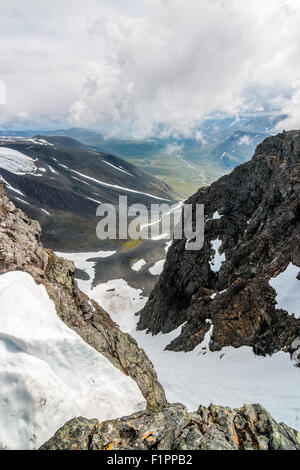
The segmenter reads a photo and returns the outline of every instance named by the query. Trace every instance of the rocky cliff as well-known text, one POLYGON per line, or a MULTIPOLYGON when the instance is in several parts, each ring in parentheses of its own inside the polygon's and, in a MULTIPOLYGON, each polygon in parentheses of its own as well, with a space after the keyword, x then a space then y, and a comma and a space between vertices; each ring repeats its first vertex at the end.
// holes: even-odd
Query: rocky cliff
POLYGON ((198 251, 185 251, 186 240, 174 241, 169 251, 163 272, 140 317, 138 329, 146 329, 153 334, 169 332, 183 325, 181 333, 167 348, 176 351, 189 351, 202 342, 207 331, 213 326, 210 344, 211 351, 221 350, 225 346, 239 347, 243 345, 253 347, 255 353, 265 355, 281 350, 293 352, 295 338, 300 337, 300 301, 298 310, 289 312, 276 306, 276 292, 269 281, 284 272, 291 263, 300 270, 300 132, 291 131, 267 139, 258 147, 251 161, 238 167, 229 175, 225 176, 207 188, 201 189, 186 202, 205 205, 205 241, 203 249, 198 251))
POLYGON ((140 412, 124 418, 100 423, 96 420, 88 420, 84 418, 76 418, 67 423, 46 443, 42 446, 40 450, 300 450, 300 434, 283 424, 277 424, 261 405, 246 405, 240 409, 233 409, 211 405, 207 408, 201 406, 197 412, 189 414, 183 405, 169 405, 159 412, 154 413, 146 412, 140 412))
POLYGON ((125 374, 133 378, 136 382, 147 401, 149 410, 161 409, 166 403, 164 391, 157 379, 155 370, 143 350, 139 349, 135 340, 130 336, 121 332, 109 316, 96 302, 92 301, 78 289, 74 276, 74 264, 56 256, 52 251, 44 248, 40 241, 41 229, 39 223, 28 218, 25 213, 15 207, 5 194, 4 185, 0 182, 0 274, 10 271, 23 271, 29 273, 37 283, 45 286, 50 297, 53 301, 58 315, 67 325, 75 331, 89 344, 106 357, 125 374))

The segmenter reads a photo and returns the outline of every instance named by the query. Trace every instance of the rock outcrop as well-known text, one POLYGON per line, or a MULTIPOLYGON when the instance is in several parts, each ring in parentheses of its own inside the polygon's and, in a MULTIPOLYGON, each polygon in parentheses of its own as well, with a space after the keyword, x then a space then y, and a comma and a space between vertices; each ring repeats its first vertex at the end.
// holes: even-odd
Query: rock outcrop
POLYGON ((293 341, 300 336, 300 320, 286 311, 276 308, 276 293, 268 281, 283 272, 291 262, 300 269, 300 132, 290 131, 267 139, 258 147, 251 161, 242 165, 207 188, 200 189, 187 203, 205 205, 205 240, 203 249, 198 251, 185 251, 186 240, 175 240, 169 251, 162 275, 141 314, 138 329, 146 329, 154 334, 169 332, 184 324, 180 334, 167 348, 176 351, 191 351, 202 341, 213 323, 210 350, 219 351, 225 346, 252 346, 256 354, 266 355, 281 350, 293 352, 293 341), (219 256, 226 257, 219 271, 213 268, 212 263, 215 253, 213 242, 220 240, 219 256))
POLYGON ((25 213, 15 207, 4 193, 4 186, 1 182, 0 187, 0 274, 10 271, 16 271, 20 270, 30 274, 38 284, 43 284, 46 288, 50 297, 53 301, 58 315, 67 325, 75 331, 89 344, 106 357, 125 374, 130 376, 135 380, 146 400, 149 410, 161 409, 166 403, 164 391, 157 378, 156 372, 144 351, 139 348, 136 342, 131 336, 120 331, 117 325, 112 321, 110 317, 96 302, 91 300, 78 289, 74 276, 74 264, 56 256, 52 251, 44 248, 40 241, 41 229, 39 223, 28 218, 25 213))
POLYGON ((99 423, 96 419, 88 420, 82 417, 74 419, 65 424, 51 439, 42 446, 40 450, 300 450, 300 434, 283 424, 279 424, 259 405, 246 405, 240 409, 232 409, 225 407, 211 405, 207 408, 201 406, 196 413, 189 413, 184 406, 178 404, 167 406, 159 412, 139 412, 124 418, 99 423))

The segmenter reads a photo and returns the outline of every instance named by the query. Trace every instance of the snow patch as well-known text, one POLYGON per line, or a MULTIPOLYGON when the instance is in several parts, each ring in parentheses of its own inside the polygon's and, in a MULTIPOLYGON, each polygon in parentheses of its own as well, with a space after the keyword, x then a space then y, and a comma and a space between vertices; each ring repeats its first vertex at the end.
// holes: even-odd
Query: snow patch
POLYGON ((271 278, 269 282, 271 286, 276 290, 277 294, 276 300, 277 304, 276 308, 285 310, 291 315, 295 315, 296 319, 300 319, 300 281, 296 278, 300 271, 300 268, 290 263, 286 270, 274 278, 271 278))
POLYGON ((271 357, 256 356, 250 347, 244 347, 237 349, 230 347, 223 348, 221 352, 211 352, 209 348, 213 327, 209 318, 207 322, 211 326, 202 343, 196 347, 194 351, 186 353, 180 352, 165 351, 166 346, 180 334, 182 326, 167 335, 161 334, 153 336, 142 331, 136 331, 136 325, 138 318, 135 314, 142 309, 148 299, 142 296, 142 291, 132 288, 122 279, 97 286, 90 294, 110 315, 113 320, 119 324, 122 330, 131 334, 137 341, 140 348, 144 349, 152 362, 157 372, 159 380, 165 388, 168 401, 172 403, 183 403, 191 411, 195 411, 201 403, 205 406, 214 403, 235 408, 240 407, 247 403, 261 403, 274 417, 278 421, 282 421, 294 428, 300 430, 300 407, 299 398, 300 376, 299 369, 293 366, 288 354, 281 352, 275 354, 271 357))
POLYGON ((40 210, 46 214, 46 215, 50 216, 51 214, 46 210, 42 208, 40 210))
POLYGON ((218 213, 220 212, 216 211, 213 215, 213 220, 218 220, 222 218, 223 216, 218 213))
POLYGON ((131 267, 133 270, 137 272, 140 271, 143 266, 146 265, 146 261, 143 259, 140 260, 134 263, 131 267))
POLYGON ((103 203, 98 200, 88 197, 87 199, 98 204, 99 205, 101 205, 103 203))
POLYGON ((95 273, 95 269, 96 261, 90 261, 91 259, 96 258, 106 258, 111 256, 115 254, 115 251, 101 251, 97 252, 93 252, 71 253, 65 253, 55 252, 56 255, 70 261, 73 261, 77 269, 82 270, 89 276, 88 280, 77 279, 78 286, 83 292, 88 293, 92 285, 94 279, 95 273))
POLYGON ((29 174, 35 173, 36 167, 33 159, 20 152, 13 149, 8 148, 4 147, 0 147, 0 167, 10 172, 18 175, 29 174))
POLYGON ((161 261, 157 261, 149 270, 150 274, 155 275, 160 275, 163 271, 164 263, 165 265, 165 260, 159 260, 161 261))
POLYGON ((96 179, 83 174, 74 170, 70 170, 74 173, 80 176, 96 183, 104 186, 109 187, 116 189, 139 194, 145 195, 152 198, 160 200, 164 200, 169 201, 169 199, 158 197, 151 194, 131 189, 117 185, 114 185, 100 181, 96 179))
POLYGON ((26 196, 21 191, 16 188, 15 188, 12 186, 0 175, 0 179, 5 183, 8 189, 22 196, 26 196))
MULTIPOLYGON (((136 339, 140 348, 144 349, 155 368, 159 380, 165 389, 167 400, 171 403, 183 403, 191 412, 197 410, 200 404, 207 406, 211 403, 235 408, 240 407, 247 403, 260 403, 270 412, 277 421, 282 421, 294 428, 300 430, 300 405, 299 398, 300 376, 299 369, 293 366, 288 354, 281 352, 275 354, 271 357, 256 356, 250 347, 242 347, 237 349, 230 347, 223 348, 221 352, 211 352, 209 348, 213 326, 212 324, 209 331, 205 336, 204 341, 191 352, 174 352, 165 350, 166 346, 181 333, 181 327, 168 334, 160 334, 156 336, 139 331, 132 331, 131 335, 136 339)), ((211 323, 208 319, 206 323, 211 323)))
POLYGON ((126 415, 145 407, 145 401, 135 382, 116 368, 103 356, 87 344, 72 330, 67 327, 57 316, 53 302, 49 298, 44 286, 36 284, 30 274, 19 272, 10 272, 0 276, 0 384, 0 448, 13 449, 30 449, 37 448, 54 434, 66 421, 80 415, 90 418, 96 418, 101 421, 126 415))
POLYGON ((216 273, 220 271, 222 264, 222 263, 226 261, 226 257, 224 253, 220 254, 219 250, 222 244, 222 239, 221 241, 218 237, 217 239, 211 242, 212 248, 215 252, 215 255, 213 259, 210 263, 211 270, 215 272, 216 273))
POLYGON ((53 174, 58 174, 58 173, 52 166, 48 165, 48 166, 50 170, 53 174))
POLYGON ((123 279, 122 279, 108 281, 107 283, 99 285, 89 291, 88 295, 100 305, 105 310, 109 313, 111 317, 119 326, 122 331, 128 333, 135 329, 137 318, 134 314, 143 308, 148 299, 142 295, 142 290, 133 288, 123 279))
POLYGON ((20 198, 15 196, 14 198, 24 204, 29 205, 30 205, 28 202, 20 198))
POLYGON ((126 174, 130 176, 134 176, 120 167, 118 167, 104 160, 103 161, 103 162, 117 170, 126 174))

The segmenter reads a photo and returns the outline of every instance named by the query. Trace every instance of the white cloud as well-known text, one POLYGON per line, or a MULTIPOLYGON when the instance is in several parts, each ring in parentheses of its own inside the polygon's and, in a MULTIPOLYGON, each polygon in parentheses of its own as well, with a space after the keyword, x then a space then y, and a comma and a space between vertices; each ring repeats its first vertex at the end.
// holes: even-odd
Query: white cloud
POLYGON ((165 148, 165 153, 169 155, 176 154, 181 154, 183 150, 184 145, 183 144, 179 144, 173 143, 175 144, 171 144, 167 145, 166 150, 165 148))
POLYGON ((0 104, 5 104, 6 102, 6 86, 4 81, 2 80, 0 80, 0 104))
POLYGON ((240 146, 245 145, 249 146, 252 142, 252 140, 249 136, 245 135, 243 136, 239 139, 238 144, 240 146))
POLYGON ((152 134, 161 122, 165 133, 173 132, 189 136, 198 120, 210 113, 217 111, 235 113, 279 105, 291 116, 286 126, 300 127, 300 117, 297 112, 297 91, 291 87, 300 77, 299 49, 300 39, 300 5, 298 0, 252 0, 248 3, 237 0, 162 0, 125 0, 121 2, 104 0, 27 1, 25 6, 22 0, 0 0, 2 14, 0 21, 2 79, 6 80, 10 92, 5 111, 1 110, 0 126, 19 119, 17 114, 26 113, 40 126, 67 122, 72 125, 103 127, 113 132, 126 132, 141 136, 152 134))

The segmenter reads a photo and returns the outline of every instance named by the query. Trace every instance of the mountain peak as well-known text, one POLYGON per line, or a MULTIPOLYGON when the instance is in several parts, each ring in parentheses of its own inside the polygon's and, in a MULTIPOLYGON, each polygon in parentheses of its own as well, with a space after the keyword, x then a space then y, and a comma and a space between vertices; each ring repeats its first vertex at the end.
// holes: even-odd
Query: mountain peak
POLYGON ((266 355, 281 350, 294 352, 294 340, 300 336, 300 309, 292 301, 294 288, 299 292, 300 252, 300 131, 291 131, 267 138, 257 149, 251 161, 242 165, 207 188, 201 189, 186 202, 193 204, 205 204, 205 244, 201 251, 185 251, 185 240, 174 241, 169 251, 163 273, 140 317, 138 329, 147 329, 155 334, 170 332, 183 324, 180 335, 169 344, 168 349, 179 351, 191 351, 202 341, 210 329, 210 350, 221 351, 224 346, 251 346, 256 354, 266 355), (284 279, 288 279, 288 292, 284 292, 284 279), (212 216, 217 211, 220 216, 216 218, 212 216), (217 258, 224 260, 217 266, 217 258), (280 276, 283 282, 274 282, 280 276), (215 240, 220 240, 220 245, 216 246, 215 240), (284 302, 278 302, 284 296, 284 302))

